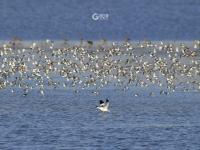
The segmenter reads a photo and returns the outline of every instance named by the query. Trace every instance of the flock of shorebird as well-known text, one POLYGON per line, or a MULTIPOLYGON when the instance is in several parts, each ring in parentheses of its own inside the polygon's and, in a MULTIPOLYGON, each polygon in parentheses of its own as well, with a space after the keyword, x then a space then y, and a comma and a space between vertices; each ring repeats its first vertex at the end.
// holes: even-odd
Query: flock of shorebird
MULTIPOLYGON (((161 87, 160 94, 166 94, 170 91, 173 91, 179 89, 186 91, 191 90, 200 90, 200 41, 195 41, 187 43, 159 42, 150 42, 146 41, 142 42, 132 42, 128 40, 121 42, 108 42, 105 40, 97 42, 89 41, 82 41, 79 43, 75 43, 64 41, 59 47, 55 41, 47 40, 46 41, 34 42, 30 44, 19 40, 12 40, 12 41, 1 44, 0 49, 0 89, 10 89, 12 93, 18 88, 22 89, 24 97, 31 89, 38 88, 41 94, 45 95, 45 88, 56 88, 60 87, 67 88, 73 88, 76 93, 81 89, 92 88, 94 94, 99 94, 100 89, 106 86, 121 87, 124 91, 128 90, 130 86, 142 86, 140 87, 156 86, 161 87)), ((107 102, 99 104, 107 107, 107 102)), ((152 91, 149 95, 155 95, 152 91)), ((134 95, 139 96, 136 92, 134 95)), ((98 109, 102 109, 100 106, 98 109)))

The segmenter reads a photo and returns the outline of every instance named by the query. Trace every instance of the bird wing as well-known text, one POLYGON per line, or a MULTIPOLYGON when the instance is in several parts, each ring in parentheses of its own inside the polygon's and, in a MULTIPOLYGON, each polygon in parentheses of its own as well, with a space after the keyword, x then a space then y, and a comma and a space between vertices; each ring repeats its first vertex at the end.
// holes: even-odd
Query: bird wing
POLYGON ((103 107, 105 104, 103 100, 100 100, 99 102, 101 107, 103 107))
POLYGON ((99 103, 102 104, 105 102, 102 100, 100 100, 99 103))
POLYGON ((108 110, 109 105, 109 101, 107 97, 105 104, 105 106, 108 110))
POLYGON ((105 106, 108 110, 109 104, 109 102, 106 102, 105 105, 105 106))

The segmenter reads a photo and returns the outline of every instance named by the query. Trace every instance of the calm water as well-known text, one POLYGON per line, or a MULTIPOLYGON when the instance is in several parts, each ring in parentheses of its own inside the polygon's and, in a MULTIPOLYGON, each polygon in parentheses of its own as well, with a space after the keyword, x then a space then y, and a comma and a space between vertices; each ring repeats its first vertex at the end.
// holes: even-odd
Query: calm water
POLYGON ((42 97, 37 91, 32 91, 28 96, 24 97, 18 92, 12 94, 7 90, 0 92, 0 142, 0 149, 9 150, 27 149, 32 150, 40 149, 45 150, 84 149, 88 150, 101 149, 139 149, 165 149, 169 150, 178 149, 199 149, 200 145, 200 100, 199 102, 200 93, 192 92, 185 93, 177 92, 166 96, 157 94, 153 97, 149 97, 147 91, 136 88, 131 91, 126 92, 118 91, 112 89, 102 90, 99 96, 91 95, 91 91, 87 90, 82 91, 76 94, 69 90, 55 89, 57 90, 46 90, 46 96, 42 97), (111 113, 102 113, 97 111, 95 107, 98 103, 98 99, 109 97, 111 104, 110 109, 111 113), (137 97, 133 97, 133 92, 139 92, 141 96, 137 97))
POLYGON ((192 40, 200 39, 200 0, 129 0, 97 0, 93 1, 89 0, 61 0, 57 1, 53 0, 11 0, 13 1, 5 0, 0 0, 0 39, 4 40, 12 38, 14 36, 18 36, 25 40, 30 39, 34 40, 39 39, 44 39, 48 38, 53 39, 63 39, 65 38, 79 40, 80 38, 91 39, 99 39, 104 38, 117 40, 121 40, 128 36, 133 40, 143 40, 147 39, 154 40, 192 40), (108 20, 98 21, 94 21, 91 16, 95 13, 104 13, 109 15, 108 20))
MULTIPOLYGON (((157 94, 152 97, 148 96, 149 91, 145 89, 135 88, 125 93, 121 91, 112 89, 102 90, 99 96, 92 95, 90 90, 84 90, 79 93, 75 94, 70 90, 57 89, 46 90, 46 94, 43 98, 35 89, 24 98, 20 90, 13 94, 8 90, 0 90, 0 149, 5 150, 63 150, 84 149, 88 150, 101 149, 107 150, 126 149, 150 150, 161 149, 171 150, 184 149, 190 149, 195 150, 200 148, 200 93, 194 92, 176 92, 167 96, 157 94), (111 102, 110 113, 102 113, 96 110, 99 99, 104 99, 109 98, 111 102), (142 96, 135 97, 133 93, 138 93, 142 96)), ((67 38, 71 40, 78 40, 82 37, 86 39, 95 39, 106 38, 110 40, 120 40, 129 37, 133 40, 142 40, 146 39, 155 40, 192 40, 200 38, 200 0, 158 0, 154 1, 146 0, 124 0, 123 2, 119 0, 97 0, 99 1, 81 0, 34 0, 30 1, 26 0, 14 1, 0 0, 0 40, 6 40, 18 36, 25 40, 56 39, 62 39, 67 38), (93 13, 106 13, 110 17, 106 20, 96 21, 91 18, 93 13)))

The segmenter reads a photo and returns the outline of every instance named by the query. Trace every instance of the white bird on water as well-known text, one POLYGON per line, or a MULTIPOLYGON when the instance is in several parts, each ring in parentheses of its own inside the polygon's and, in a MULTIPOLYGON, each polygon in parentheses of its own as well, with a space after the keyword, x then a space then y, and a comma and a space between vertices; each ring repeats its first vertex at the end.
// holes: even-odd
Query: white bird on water
POLYGON ((103 112, 110 112, 109 108, 108 110, 109 106, 109 101, 107 98, 105 102, 102 100, 99 101, 100 105, 96 107, 98 108, 96 109, 98 109, 103 112))

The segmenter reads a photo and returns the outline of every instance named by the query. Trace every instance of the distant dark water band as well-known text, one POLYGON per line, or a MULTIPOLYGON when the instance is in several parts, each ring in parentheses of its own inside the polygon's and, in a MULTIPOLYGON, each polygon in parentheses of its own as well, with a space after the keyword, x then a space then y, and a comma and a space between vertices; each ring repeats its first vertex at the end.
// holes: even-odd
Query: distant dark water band
POLYGON ((82 38, 96 40, 104 38, 111 40, 121 40, 125 38, 129 38, 133 40, 189 40, 200 39, 200 27, 199 29, 200 21, 200 1, 196 0, 186 1, 188 0, 173 0, 165 1, 159 0, 155 1, 143 0, 140 1, 136 0, 126 0, 122 1, 112 0, 91 1, 89 0, 61 0, 57 1, 51 0, 42 0, 44 1, 36 0, 27 2, 26 0, 14 1, 0 0, 0 39, 3 40, 11 39, 12 37, 17 36, 25 40, 58 39, 62 40, 63 39, 78 40, 82 38))

